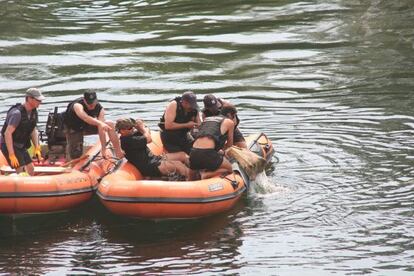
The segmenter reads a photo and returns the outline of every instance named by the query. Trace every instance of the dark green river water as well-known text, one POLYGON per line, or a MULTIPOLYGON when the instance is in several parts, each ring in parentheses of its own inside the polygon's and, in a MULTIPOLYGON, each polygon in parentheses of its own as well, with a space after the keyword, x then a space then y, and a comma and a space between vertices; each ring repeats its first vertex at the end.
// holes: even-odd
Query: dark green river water
POLYGON ((25 275, 104 274, 137 275, 414 275, 414 4, 412 0, 388 1, 383 0, 269 1, 203 1, 199 0, 153 1, 0 1, 0 121, 2 125, 9 106, 23 99, 25 90, 30 87, 40 87, 47 98, 40 108, 40 129, 44 129, 47 114, 57 105, 62 111, 69 101, 89 90, 96 91, 106 110, 106 117, 112 120, 125 115, 144 118, 154 130, 168 100, 187 90, 194 90, 201 100, 205 94, 213 93, 236 104, 242 121, 241 130, 246 134, 264 131, 278 148, 268 173, 265 190, 252 190, 229 212, 203 219, 183 221, 144 221, 118 217, 107 212, 96 199, 74 211, 52 215, 13 219, 0 217, 0 275, 25 275))

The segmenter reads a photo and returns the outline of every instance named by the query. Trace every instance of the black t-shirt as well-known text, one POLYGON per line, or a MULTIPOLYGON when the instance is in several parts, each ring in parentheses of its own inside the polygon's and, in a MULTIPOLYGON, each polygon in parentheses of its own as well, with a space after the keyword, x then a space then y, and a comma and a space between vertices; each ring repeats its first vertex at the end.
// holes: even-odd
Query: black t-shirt
POLYGON ((126 136, 121 136, 120 140, 122 149, 124 150, 126 159, 133 164, 145 175, 147 171, 151 171, 154 167, 158 167, 162 157, 153 155, 153 154, 147 146, 147 140, 145 136, 138 132, 137 132, 132 135, 126 136))

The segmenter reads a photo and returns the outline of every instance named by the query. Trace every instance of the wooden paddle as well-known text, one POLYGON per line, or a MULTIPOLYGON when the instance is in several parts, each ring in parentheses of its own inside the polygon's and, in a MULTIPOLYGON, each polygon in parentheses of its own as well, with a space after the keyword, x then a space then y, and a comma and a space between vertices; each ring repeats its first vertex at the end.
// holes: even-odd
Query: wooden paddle
POLYGON ((233 158, 237 161, 240 166, 247 174, 252 180, 255 179, 256 175, 264 170, 266 165, 266 160, 251 151, 247 149, 238 147, 237 146, 233 146, 225 151, 228 157, 233 158))

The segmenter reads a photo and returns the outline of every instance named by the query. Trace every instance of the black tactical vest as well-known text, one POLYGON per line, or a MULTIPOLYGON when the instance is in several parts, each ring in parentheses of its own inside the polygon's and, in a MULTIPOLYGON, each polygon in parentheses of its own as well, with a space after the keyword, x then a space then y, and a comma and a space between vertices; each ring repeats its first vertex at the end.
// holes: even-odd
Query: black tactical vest
MULTIPOLYGON (((179 123, 186 123, 193 120, 193 118, 197 116, 197 112, 196 110, 186 113, 181 103, 181 97, 177 97, 173 100, 177 102, 176 116, 174 122, 179 123)), ((159 127, 164 131, 169 131, 165 129, 165 113, 164 113, 160 120, 159 127)), ((180 129, 178 130, 182 131, 186 133, 191 129, 186 128, 184 129, 180 129)))
POLYGON ((217 151, 223 148, 228 137, 227 133, 223 134, 222 135, 220 130, 222 122, 226 119, 224 116, 220 115, 221 116, 213 116, 205 118, 204 122, 201 125, 198 132, 197 137, 197 138, 204 137, 209 137, 213 139, 215 143, 215 148, 217 151))
POLYGON ((98 117, 100 112, 102 109, 101 103, 97 103, 94 109, 93 110, 89 110, 83 99, 83 97, 81 97, 68 104, 67 109, 64 115, 64 122, 67 127, 74 130, 80 131, 84 129, 88 126, 88 124, 77 116, 74 110, 74 104, 78 103, 82 105, 84 111, 90 116, 94 118, 98 117))
MULTIPOLYGON (((7 113, 8 114, 13 108, 17 108, 21 114, 21 120, 19 124, 16 128, 12 135, 14 144, 18 144, 23 145, 27 150, 31 145, 31 134, 37 124, 38 120, 38 114, 36 109, 33 109, 31 113, 29 118, 27 111, 22 104, 18 103, 10 108, 7 113)), ((1 131, 3 137, 5 142, 5 132, 8 125, 8 121, 6 116, 6 121, 1 131)))

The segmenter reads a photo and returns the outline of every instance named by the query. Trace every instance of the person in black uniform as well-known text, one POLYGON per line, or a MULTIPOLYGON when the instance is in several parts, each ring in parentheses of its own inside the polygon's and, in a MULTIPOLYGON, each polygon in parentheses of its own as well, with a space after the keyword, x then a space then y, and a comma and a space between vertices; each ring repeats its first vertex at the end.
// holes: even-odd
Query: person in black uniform
MULTIPOLYGON (((203 107, 202 113, 203 119, 207 118, 207 117, 219 115, 222 108, 227 105, 230 105, 230 103, 220 98, 216 98, 213 94, 208 94, 203 98, 204 108, 203 107)), ((236 116, 236 123, 234 131, 234 145, 243 148, 247 148, 247 146, 243 135, 238 127, 240 121, 237 115, 236 116)))
POLYGON ((98 134, 102 148, 101 154, 105 157, 107 157, 106 148, 106 133, 108 133, 109 138, 114 147, 115 153, 118 158, 123 158, 124 155, 121 149, 118 136, 117 135, 114 128, 114 123, 109 121, 105 121, 104 116, 104 108, 98 101, 97 96, 95 92, 85 92, 83 97, 77 99, 68 104, 64 117, 65 132, 67 143, 67 151, 68 159, 75 159, 81 156, 83 152, 83 141, 84 135, 98 134))
POLYGON ((196 140, 194 141, 192 149, 189 156, 190 166, 191 170, 201 170, 201 179, 209 178, 220 173, 230 173, 232 170, 232 165, 224 156, 224 150, 232 146, 233 144, 234 130, 237 112, 234 106, 230 105, 226 105, 221 110, 220 114, 216 116, 209 116, 203 121, 199 129, 196 140))
POLYGON ((193 138, 189 132, 200 124, 200 119, 198 115, 198 108, 196 95, 193 92, 189 91, 182 94, 182 96, 176 98, 168 104, 164 113, 160 120, 159 126, 161 130, 160 136, 164 147, 169 153, 175 153, 176 155, 187 156, 191 149, 193 138))
POLYGON ((12 168, 15 168, 17 173, 26 172, 30 175, 34 175, 34 168, 31 156, 29 155, 28 150, 31 146, 31 140, 35 148, 34 152, 38 159, 41 159, 41 148, 39 144, 38 133, 36 127, 38 120, 38 116, 37 109, 41 103, 45 98, 39 89, 35 88, 29 88, 26 92, 25 102, 22 104, 19 103, 13 106, 8 110, 5 122, 1 130, 1 136, 0 140, 1 146, 1 150, 7 161, 12 168))
POLYGON ((148 147, 147 144, 152 142, 151 134, 149 128, 145 126, 143 120, 136 120, 129 118, 125 118, 121 119, 118 119, 115 126, 120 135, 121 146, 125 154, 126 159, 136 167, 144 177, 157 177, 177 173, 182 176, 183 176, 188 180, 190 176, 190 169, 184 165, 183 160, 174 160, 172 156, 168 154, 161 156, 155 156, 148 147))

